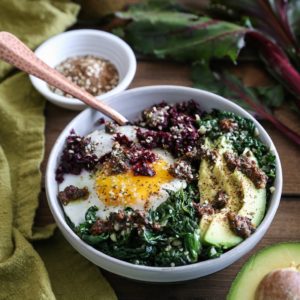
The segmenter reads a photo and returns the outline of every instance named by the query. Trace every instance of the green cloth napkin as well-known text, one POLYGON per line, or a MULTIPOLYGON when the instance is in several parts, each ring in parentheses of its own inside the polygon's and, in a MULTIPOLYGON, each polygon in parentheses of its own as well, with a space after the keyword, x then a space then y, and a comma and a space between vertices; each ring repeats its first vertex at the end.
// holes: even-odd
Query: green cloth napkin
MULTIPOLYGON (((0 299, 116 299, 114 292, 101 274, 98 268, 89 262, 75 251, 57 231, 53 237, 49 238, 53 233, 55 226, 51 225, 41 228, 33 228, 41 185, 40 165, 44 155, 44 135, 45 119, 43 114, 45 103, 44 99, 33 89, 27 75, 20 72, 14 75, 9 76, 10 66, 0 62, 0 195, 0 299), (34 241, 35 250, 29 241, 34 241)), ((0 0, 0 31, 4 30, 12 32, 33 48, 49 37, 62 31, 75 22, 79 7, 69 1, 33 0, 0 0)))

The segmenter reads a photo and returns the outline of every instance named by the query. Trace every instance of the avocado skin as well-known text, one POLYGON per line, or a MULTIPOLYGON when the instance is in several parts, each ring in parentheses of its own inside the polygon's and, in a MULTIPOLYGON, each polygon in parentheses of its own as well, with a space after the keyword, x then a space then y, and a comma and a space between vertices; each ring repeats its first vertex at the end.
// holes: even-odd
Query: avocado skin
POLYGON ((255 254, 247 261, 238 274, 232 284, 226 299, 229 300, 254 300, 257 287, 266 274, 277 269, 287 268, 294 264, 299 266, 300 262, 300 242, 285 242, 272 245, 261 250, 255 254))

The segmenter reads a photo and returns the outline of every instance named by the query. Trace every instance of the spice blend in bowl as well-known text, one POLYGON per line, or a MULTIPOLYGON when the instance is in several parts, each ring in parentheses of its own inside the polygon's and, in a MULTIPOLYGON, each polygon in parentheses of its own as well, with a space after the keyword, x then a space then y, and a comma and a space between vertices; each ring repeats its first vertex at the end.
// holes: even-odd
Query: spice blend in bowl
MULTIPOLYGON (((110 33, 97 30, 74 30, 65 32, 51 38, 38 47, 34 53, 47 64, 53 68, 58 67, 63 74, 95 96, 99 100, 104 101, 109 97, 126 89, 132 81, 136 71, 136 58, 131 48, 121 39, 110 33)), ((56 105, 69 109, 76 110, 86 109, 86 105, 81 101, 75 98, 69 96, 58 90, 52 91, 47 83, 36 77, 29 75, 33 85, 43 96, 56 105)))
MULTIPOLYGON (((66 77, 73 82, 94 96, 98 96, 111 90, 116 87, 119 81, 119 77, 118 72, 115 66, 109 61, 105 59, 91 55, 86 55, 84 56, 79 56, 71 57, 62 62, 58 65, 55 68, 66 77)), ((54 93, 68 97, 72 98, 73 97, 54 87, 50 86, 50 88, 54 93)))

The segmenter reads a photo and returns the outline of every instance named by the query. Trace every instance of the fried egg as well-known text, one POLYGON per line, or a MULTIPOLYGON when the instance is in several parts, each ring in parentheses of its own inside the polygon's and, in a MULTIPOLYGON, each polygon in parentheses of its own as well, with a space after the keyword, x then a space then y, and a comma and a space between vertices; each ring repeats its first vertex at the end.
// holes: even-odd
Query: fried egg
MULTIPOLYGON (((65 213, 76 227, 85 220, 85 214, 88 208, 95 205, 98 209, 97 216, 102 219, 106 219, 112 212, 117 212, 128 207, 146 212, 150 209, 156 209, 159 205, 167 200, 168 196, 167 190, 176 191, 182 188, 185 188, 187 184, 185 180, 174 178, 168 171, 170 165, 174 163, 174 158, 168 151, 160 149, 153 149, 158 159, 150 165, 155 171, 155 175, 151 177, 149 176, 138 176, 134 175, 132 170, 120 174, 108 175, 100 171, 94 172, 90 172, 83 170, 80 175, 65 174, 64 180, 59 186, 59 191, 63 191, 68 186, 73 185, 79 188, 87 187, 89 191, 89 197, 85 200, 78 200, 69 202, 66 206, 63 206, 65 213)), ((94 144, 95 154, 100 157, 108 153, 112 150, 113 141, 113 135, 107 133, 103 130, 96 130, 88 136, 94 144)), ((121 126, 117 131, 125 135, 131 140, 136 141, 136 127, 132 126, 121 126)))

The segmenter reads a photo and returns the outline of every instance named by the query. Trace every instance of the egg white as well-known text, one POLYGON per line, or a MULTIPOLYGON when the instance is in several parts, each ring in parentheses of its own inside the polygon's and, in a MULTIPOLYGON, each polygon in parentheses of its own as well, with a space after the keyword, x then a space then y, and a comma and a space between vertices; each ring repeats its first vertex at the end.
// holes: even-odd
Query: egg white
MULTIPOLYGON (((89 197, 85 200, 78 200, 69 202, 66 206, 63 206, 65 213, 72 222, 76 226, 85 221, 85 213, 91 206, 95 206, 99 209, 96 214, 100 219, 106 219, 110 213, 119 211, 129 206, 133 209, 137 209, 145 212, 145 201, 138 201, 134 204, 126 205, 125 207, 121 205, 113 206, 108 206, 98 198, 96 187, 96 176, 88 171, 83 170, 80 175, 65 174, 63 182, 59 186, 59 191, 63 191, 68 185, 73 185, 79 188, 87 187, 89 191, 89 197)), ((167 190, 176 191, 182 188, 185 188, 187 184, 185 180, 174 178, 170 181, 162 184, 158 193, 149 197, 148 202, 147 209, 156 209, 159 205, 167 200, 168 196, 167 190)), ((99 157, 111 151, 113 142, 113 135, 105 133, 105 130, 97 130, 88 135, 95 144, 95 154, 99 157)), ((136 141, 136 127, 132 126, 121 126, 118 131, 122 134, 124 134, 131 140, 136 141)), ((153 151, 158 155, 160 159, 164 160, 167 164, 169 166, 174 163, 174 159, 168 151, 160 149, 154 149, 153 151)))
MULTIPOLYGON (((94 131, 87 136, 87 137, 91 139, 91 141, 94 145, 94 153, 98 156, 96 157, 100 157, 110 152, 112 149, 113 142, 114 142, 112 134, 106 133, 104 129, 101 129, 94 131)), ((118 133, 126 135, 129 139, 135 142, 137 142, 136 133, 136 129, 139 127, 128 125, 124 126, 122 126, 118 127, 117 131, 118 133)))

